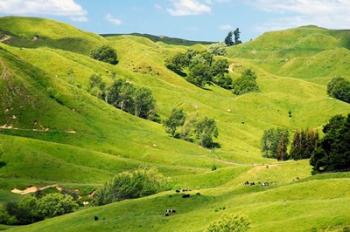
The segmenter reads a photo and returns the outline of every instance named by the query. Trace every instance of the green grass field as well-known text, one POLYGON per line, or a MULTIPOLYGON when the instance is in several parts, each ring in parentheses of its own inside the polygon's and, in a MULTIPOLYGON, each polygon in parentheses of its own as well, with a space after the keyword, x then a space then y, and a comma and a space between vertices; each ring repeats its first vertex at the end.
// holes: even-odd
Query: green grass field
POLYGON ((253 68, 257 74, 261 91, 236 97, 229 91, 214 85, 202 90, 164 67, 164 60, 172 54, 189 49, 206 49, 208 44, 181 45, 151 40, 143 36, 123 35, 104 37, 82 31, 67 25, 50 20, 36 18, 4 17, 0 19, 0 34, 11 37, 0 45, 0 144, 5 152, 1 158, 6 164, 0 171, 0 204, 21 197, 10 192, 13 188, 23 189, 31 185, 41 186, 56 184, 83 192, 88 192, 96 188, 118 173, 142 166, 157 167, 162 174, 169 178, 172 190, 143 198, 115 203, 106 206, 81 209, 74 213, 50 219, 27 226, 14 227, 0 226, 0 230, 19 231, 77 231, 204 231, 210 222, 230 213, 242 213, 251 220, 251 231, 343 231, 343 227, 350 226, 350 173, 338 173, 312 176, 308 160, 281 162, 262 158, 260 151, 260 139, 265 129, 276 127, 284 127, 293 131, 300 128, 321 128, 333 115, 350 113, 350 105, 327 96, 326 84, 333 76, 340 75, 350 79, 350 69, 348 31, 332 31, 311 26, 265 34, 253 41, 229 49, 227 57, 232 65, 231 77, 237 77, 246 68, 253 68), (136 85, 151 89, 157 102, 157 110, 162 118, 169 115, 173 107, 181 107, 191 115, 209 116, 217 121, 220 134, 218 138, 221 148, 209 150, 192 143, 169 137, 160 124, 134 117, 115 108, 88 93, 87 89, 90 75, 99 73, 105 82, 110 83, 119 78, 127 79, 136 85), (103 44, 109 45, 117 50, 120 62, 116 67, 89 58, 88 54, 90 50, 103 44), (184 199, 174 191, 178 188, 192 188, 193 198, 184 199), (267 187, 242 185, 245 181, 268 182, 274 183, 267 187), (163 217, 166 208, 177 208, 176 216, 163 217), (210 170, 214 164, 218 169, 214 171, 210 170), (101 220, 95 221, 93 216, 98 216, 101 220))

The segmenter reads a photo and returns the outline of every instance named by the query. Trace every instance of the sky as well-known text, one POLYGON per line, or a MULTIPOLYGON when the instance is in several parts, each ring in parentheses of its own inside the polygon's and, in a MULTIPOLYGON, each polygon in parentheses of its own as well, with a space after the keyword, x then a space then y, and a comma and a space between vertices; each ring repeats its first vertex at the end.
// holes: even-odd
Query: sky
POLYGON ((244 41, 254 38, 267 31, 283 29, 305 25, 315 25, 335 29, 343 29, 350 28, 350 0, 0 0, 0 16, 10 15, 43 17, 50 18, 65 22, 87 31, 98 33, 130 33, 134 32, 168 36, 194 40, 211 41, 222 41, 228 32, 236 28, 240 28, 242 39, 244 41))

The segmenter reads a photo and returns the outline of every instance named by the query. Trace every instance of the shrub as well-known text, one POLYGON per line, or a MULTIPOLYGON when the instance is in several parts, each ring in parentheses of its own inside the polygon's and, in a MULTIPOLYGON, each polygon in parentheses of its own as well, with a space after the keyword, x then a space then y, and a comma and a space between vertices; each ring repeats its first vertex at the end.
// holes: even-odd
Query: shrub
POLYGON ((215 43, 217 44, 213 44, 209 46, 208 51, 210 53, 216 56, 222 56, 226 55, 226 49, 225 44, 221 43, 215 43))
POLYGON ((323 127, 324 137, 320 141, 317 146, 316 150, 313 154, 310 160, 310 163, 313 167, 313 172, 323 172, 342 171, 346 171, 350 170, 350 113, 347 118, 340 115, 335 116, 323 127))
POLYGON ((189 65, 189 55, 188 55, 184 53, 177 53, 176 55, 166 60, 165 63, 166 67, 176 73, 181 76, 185 76, 187 75, 183 72, 183 68, 189 65))
POLYGON ((269 130, 265 130, 261 141, 261 149, 263 153, 263 156, 267 158, 275 158, 279 160, 286 160, 288 159, 287 148, 289 141, 289 135, 288 130, 282 129, 267 129, 269 130))
POLYGON ((327 87, 327 91, 329 95, 330 96, 345 102, 350 103, 350 82, 341 77, 337 77, 335 78, 334 78, 329 82, 327 87))
POLYGON ((179 126, 183 126, 185 122, 186 118, 186 116, 183 110, 181 109, 174 108, 171 113, 168 119, 165 120, 164 123, 165 128, 166 132, 170 134, 171 136, 176 137, 176 130, 179 126))
POLYGON ((319 138, 318 132, 316 130, 306 129, 307 130, 302 130, 295 132, 292 144, 291 143, 290 157, 295 160, 306 159, 310 158, 316 149, 319 138))
POLYGON ((163 188, 164 180, 163 176, 155 169, 139 169, 137 170, 121 173, 117 175, 96 192, 94 200, 94 203, 98 205, 103 205, 111 203, 115 201, 120 201, 126 199, 137 198, 157 193, 163 188))
POLYGON ((207 227, 207 232, 243 232, 247 231, 250 227, 250 223, 247 218, 242 216, 237 216, 229 215, 221 218, 220 220, 216 221, 209 225, 208 229, 207 227))
POLYGON ((5 207, 0 205, 0 224, 11 225, 15 225, 17 223, 17 219, 13 216, 10 215, 7 211, 5 207))
POLYGON ((10 202, 5 205, 7 213, 15 218, 15 223, 19 225, 24 225, 33 223, 37 221, 42 220, 42 216, 39 214, 37 200, 36 198, 29 196, 31 197, 25 197, 21 199, 17 202, 10 202))
POLYGON ((53 217, 61 215, 72 212, 79 207, 78 206, 78 205, 70 195, 65 195, 58 193, 52 193, 46 195, 40 199, 38 201, 38 211, 41 216, 45 218, 46 217, 53 217))
POLYGON ((257 78, 255 72, 250 69, 246 69, 242 74, 241 77, 234 81, 233 86, 233 93, 237 95, 241 95, 247 93, 257 91, 259 91, 259 88, 257 84, 256 79, 257 78))
POLYGON ((95 49, 90 52, 90 56, 94 59, 114 65, 118 63, 118 59, 116 51, 112 48, 108 46, 102 46, 95 49))

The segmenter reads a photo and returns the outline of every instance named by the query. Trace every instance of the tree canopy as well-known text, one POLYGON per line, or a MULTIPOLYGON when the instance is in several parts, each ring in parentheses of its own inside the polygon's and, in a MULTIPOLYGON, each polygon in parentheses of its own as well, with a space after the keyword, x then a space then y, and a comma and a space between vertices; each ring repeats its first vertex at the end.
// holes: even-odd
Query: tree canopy
POLYGON ((240 78, 239 78, 233 82, 233 93, 237 95, 241 95, 246 93, 259 91, 259 87, 256 81, 257 77, 254 71, 250 69, 246 69, 242 74, 240 78))
POLYGON ((115 65, 116 64, 119 62, 118 59, 117 52, 112 48, 108 46, 104 45, 95 49, 90 52, 90 56, 94 59, 105 62, 111 64, 115 65))
POLYGON ((327 91, 329 95, 330 96, 345 102, 350 103, 350 81, 347 80, 341 77, 335 77, 337 78, 333 78, 328 84, 327 87, 327 91))
POLYGON ((313 167, 314 172, 322 172, 345 171, 350 171, 350 114, 346 117, 339 115, 333 117, 323 128, 324 136, 320 141, 317 146, 316 150, 310 159, 310 163, 313 167))

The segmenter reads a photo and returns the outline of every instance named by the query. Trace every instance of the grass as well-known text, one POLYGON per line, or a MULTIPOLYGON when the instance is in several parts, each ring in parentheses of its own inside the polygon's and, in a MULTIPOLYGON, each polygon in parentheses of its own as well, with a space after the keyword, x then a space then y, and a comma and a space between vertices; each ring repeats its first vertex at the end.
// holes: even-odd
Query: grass
POLYGON ((246 68, 252 68, 257 73, 260 92, 235 97, 230 91, 211 85, 207 90, 196 87, 164 67, 164 60, 170 55, 189 48, 206 50, 207 44, 181 45, 151 40, 143 36, 127 35, 103 37, 81 31, 70 26, 46 19, 11 17, 2 17, 0 21, 0 31, 13 37, 9 41, 0 44, 1 70, 0 89, 0 124, 13 127, 0 130, 0 144, 5 152, 1 158, 6 164, 0 171, 0 202, 15 200, 20 197, 9 192, 14 188, 23 188, 33 185, 43 186, 56 183, 65 187, 88 192, 98 187, 117 173, 143 166, 157 167, 169 180, 171 191, 144 198, 124 201, 101 207, 82 209, 75 213, 37 223, 30 226, 11 228, 12 231, 55 231, 57 227, 64 231, 203 231, 210 222, 227 213, 244 213, 252 220, 252 231, 280 231, 282 226, 290 231, 337 229, 349 225, 349 175, 340 173, 312 176, 308 161, 290 161, 282 163, 262 158, 260 151, 260 139, 264 130, 273 127, 288 128, 291 132, 300 128, 320 128, 334 114, 346 114, 350 112, 350 105, 331 98, 326 95, 326 83, 334 75, 348 75, 347 31, 332 31, 310 26, 279 32, 268 33, 251 42, 229 49, 228 58, 233 65, 233 70, 230 74, 234 79, 246 68), (181 107, 191 116, 214 118, 217 122, 220 134, 218 140, 222 148, 209 150, 188 142, 170 137, 166 134, 162 125, 135 117, 119 110, 90 95, 87 90, 89 78, 94 73, 99 73, 108 85, 118 78, 126 79, 137 85, 151 89, 157 101, 157 110, 163 119, 170 114, 173 107, 181 107), (102 44, 108 44, 117 50, 120 63, 114 66, 90 59, 87 55, 91 49, 102 44), (192 198, 184 199, 174 189, 191 188, 192 198), (245 181, 270 182, 270 186, 243 186, 245 181), (171 217, 163 217, 166 208, 176 208, 177 214, 171 217), (34 35, 39 35, 39 41, 33 41, 34 35), (95 214, 100 218, 94 222, 95 214), (218 168, 211 171, 213 164, 218 168), (333 211, 330 217, 329 208, 333 211))

